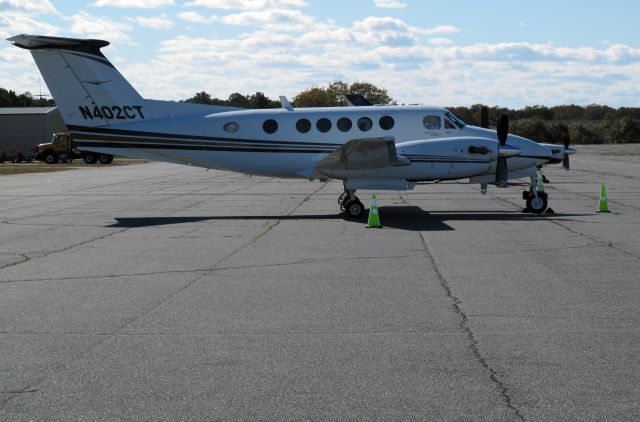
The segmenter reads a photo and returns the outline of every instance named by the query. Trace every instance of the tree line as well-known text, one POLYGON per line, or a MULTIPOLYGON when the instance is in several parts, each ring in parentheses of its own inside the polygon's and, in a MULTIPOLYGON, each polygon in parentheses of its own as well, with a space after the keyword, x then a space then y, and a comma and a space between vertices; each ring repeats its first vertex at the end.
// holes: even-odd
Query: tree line
MULTIPOLYGON (((549 107, 540 105, 530 106, 520 109, 513 109, 494 106, 489 108, 489 122, 494 122, 502 114, 508 114, 510 119, 510 132, 539 142, 552 143, 559 142, 561 132, 568 130, 574 144, 622 143, 640 142, 640 108, 627 107, 615 108, 604 105, 593 104, 584 106, 570 104, 549 107)), ((398 101, 390 97, 387 90, 367 82, 359 82, 347 83, 340 80, 325 86, 313 86, 299 93, 290 100, 295 108, 312 107, 338 107, 347 105, 344 95, 349 94, 360 94, 372 104, 398 104, 398 101)), ((262 91, 246 95, 236 92, 223 99, 215 97, 205 91, 201 91, 182 102, 256 109, 277 108, 281 106, 280 101, 269 98, 262 91)), ((55 106, 55 102, 50 99, 39 98, 27 92, 18 95, 13 91, 0 88, 0 107, 18 107, 55 106)), ((480 125, 482 104, 476 104, 469 107, 457 106, 447 108, 467 123, 473 125, 480 125)))
POLYGON ((18 95, 13 91, 0 88, 0 107, 6 108, 7 107, 44 107, 55 106, 55 102, 51 99, 46 99, 42 97, 32 95, 29 91, 18 95))

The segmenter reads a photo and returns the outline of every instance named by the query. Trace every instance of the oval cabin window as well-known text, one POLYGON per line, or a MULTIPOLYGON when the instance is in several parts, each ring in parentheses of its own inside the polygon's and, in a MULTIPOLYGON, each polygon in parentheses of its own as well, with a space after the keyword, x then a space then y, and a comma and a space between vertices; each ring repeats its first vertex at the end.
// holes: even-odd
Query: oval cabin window
POLYGON ((359 130, 364 132, 368 131, 372 128, 373 124, 372 120, 370 118, 366 117, 362 117, 358 119, 357 124, 359 130))
POLYGON ((352 123, 350 119, 346 118, 342 117, 344 118, 340 118, 337 122, 337 125, 338 129, 342 132, 346 132, 350 130, 352 127, 352 123))
POLYGON ((393 118, 390 116, 382 116, 379 120, 379 124, 382 129, 385 130, 389 130, 393 128, 395 123, 393 118))
POLYGON ((330 120, 326 118, 322 118, 317 121, 316 126, 319 132, 325 133, 328 132, 331 128, 332 125, 330 120))
POLYGON ((267 119, 263 124, 263 129, 266 133, 271 134, 275 133, 276 132, 278 128, 278 124, 275 120, 271 119, 267 119))
POLYGON ((234 133, 238 131, 239 129, 239 124, 236 122, 227 122, 223 127, 224 131, 230 133, 234 133))
POLYGON ((311 122, 307 119, 302 118, 304 119, 299 119, 296 123, 296 129, 301 133, 306 133, 310 131, 311 127, 311 122))

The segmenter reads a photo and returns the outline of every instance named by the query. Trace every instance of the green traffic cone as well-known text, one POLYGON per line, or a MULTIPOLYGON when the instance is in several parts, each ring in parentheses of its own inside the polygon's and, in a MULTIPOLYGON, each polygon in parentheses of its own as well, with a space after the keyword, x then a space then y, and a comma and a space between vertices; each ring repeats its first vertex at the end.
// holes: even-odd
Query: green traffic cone
POLYGON ((601 187, 600 194, 600 198, 598 207, 596 211, 599 212, 609 212, 607 198, 606 189, 604 184, 602 184, 601 187))
POLYGON ((370 210, 369 211, 367 228, 382 228, 380 221, 377 204, 376 193, 372 194, 370 210))

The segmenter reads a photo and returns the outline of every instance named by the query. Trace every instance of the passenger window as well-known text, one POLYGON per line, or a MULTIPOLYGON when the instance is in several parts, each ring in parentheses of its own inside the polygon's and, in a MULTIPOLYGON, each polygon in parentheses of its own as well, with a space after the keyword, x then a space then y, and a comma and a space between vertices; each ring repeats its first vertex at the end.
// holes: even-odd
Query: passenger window
POLYGON ((337 122, 337 126, 340 131, 345 132, 349 131, 352 127, 352 123, 350 119, 346 118, 340 118, 337 122))
POLYGON ((331 129, 332 125, 330 120, 326 118, 322 118, 317 121, 316 126, 319 131, 323 133, 327 132, 331 129))
POLYGON ((223 127, 224 131, 228 132, 229 133, 234 133, 238 131, 239 129, 239 124, 236 122, 227 122, 223 127))
POLYGON ((304 133, 306 133, 310 131, 311 127, 311 123, 308 119, 304 118, 299 120, 296 123, 296 128, 299 132, 304 133))
POLYGON ((276 132, 278 128, 278 124, 275 120, 271 119, 267 119, 263 124, 263 129, 266 133, 271 134, 275 133, 276 132))
POLYGON ((435 115, 428 115, 423 118, 423 124, 426 129, 431 130, 435 130, 440 129, 441 125, 440 117, 435 115))
POLYGON ((357 124, 359 130, 364 132, 368 131, 372 128, 373 124, 371 119, 367 117, 362 117, 358 119, 357 124))
POLYGON ((393 128, 394 126, 394 120, 392 117, 388 116, 384 116, 379 119, 379 123, 380 127, 384 130, 389 130, 393 128))

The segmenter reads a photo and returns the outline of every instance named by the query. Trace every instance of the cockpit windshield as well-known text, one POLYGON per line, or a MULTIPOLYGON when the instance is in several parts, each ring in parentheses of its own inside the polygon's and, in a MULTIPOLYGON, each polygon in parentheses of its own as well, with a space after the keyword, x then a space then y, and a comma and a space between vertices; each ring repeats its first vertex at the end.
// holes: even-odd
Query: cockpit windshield
POLYGON ((454 123, 457 127, 461 129, 465 127, 466 125, 462 120, 449 111, 445 111, 445 119, 449 120, 454 123))

